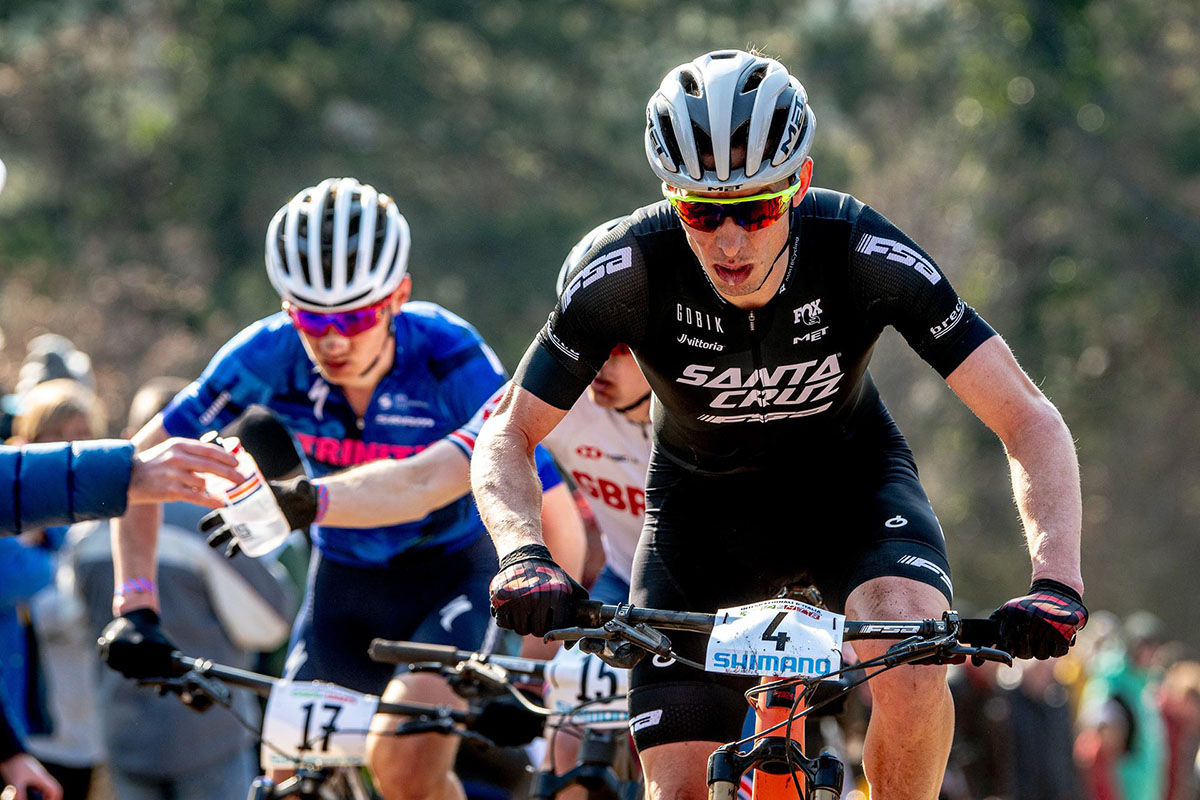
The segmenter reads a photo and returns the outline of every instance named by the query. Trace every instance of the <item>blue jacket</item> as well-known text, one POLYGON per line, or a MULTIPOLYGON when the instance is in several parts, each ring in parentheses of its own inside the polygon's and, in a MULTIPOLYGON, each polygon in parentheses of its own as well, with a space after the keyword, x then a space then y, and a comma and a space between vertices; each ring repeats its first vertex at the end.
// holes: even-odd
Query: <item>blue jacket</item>
POLYGON ((0 533, 17 533, 26 529, 39 529, 88 520, 119 516, 125 512, 133 459, 133 444, 122 440, 95 441, 41 444, 18 447, 0 446, 0 533))

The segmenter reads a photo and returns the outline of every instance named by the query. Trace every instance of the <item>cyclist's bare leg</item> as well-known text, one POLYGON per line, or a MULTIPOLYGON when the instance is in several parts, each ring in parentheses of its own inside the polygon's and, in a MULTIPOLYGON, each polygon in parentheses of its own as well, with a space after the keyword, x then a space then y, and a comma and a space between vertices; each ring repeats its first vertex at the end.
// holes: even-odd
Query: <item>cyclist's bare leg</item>
MULTIPOLYGON (((458 737, 436 734, 424 734, 400 737, 374 734, 368 737, 367 760, 379 790, 386 800, 463 800, 465 796, 461 782, 452 772, 458 745, 458 737)), ((454 693, 441 676, 426 674, 407 674, 391 680, 383 697, 384 701, 442 704, 466 710, 466 703, 454 693)), ((379 714, 372 720, 371 731, 392 731, 404 719, 396 716, 379 714)))
POLYGON ((706 774, 708 758, 723 742, 690 741, 657 745, 640 752, 647 800, 707 800, 706 774))
MULTIPOLYGON (((887 671, 868 683, 872 694, 872 711, 864 746, 864 770, 871 787, 871 796, 877 800, 933 800, 937 798, 949 754, 954 724, 954 712, 943 666, 906 666, 887 671)), ((949 606, 940 591, 926 584, 900 577, 882 577, 863 583, 852 592, 846 603, 847 616, 853 619, 915 619, 937 617, 949 606)), ((893 641, 854 641, 854 649, 863 661, 881 654, 893 641)))

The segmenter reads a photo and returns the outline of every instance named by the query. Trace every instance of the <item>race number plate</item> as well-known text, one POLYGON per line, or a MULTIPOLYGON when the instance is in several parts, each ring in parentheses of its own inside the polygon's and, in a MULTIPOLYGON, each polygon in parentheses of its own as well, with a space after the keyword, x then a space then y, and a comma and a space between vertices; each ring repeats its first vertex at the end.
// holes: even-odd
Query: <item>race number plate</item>
POLYGON ((558 713, 550 718, 550 723, 556 725, 563 724, 580 725, 595 729, 624 729, 628 722, 626 695, 628 688, 628 671, 612 667, 593 655, 583 653, 576 647, 569 650, 562 648, 546 666, 544 675, 546 686, 545 705, 558 713))
POLYGON ((732 674, 787 677, 819 677, 840 669, 845 616, 789 599, 773 599, 740 607, 717 610, 717 622, 709 638, 705 666, 706 671, 732 674))
POLYGON ((359 766, 365 764, 365 752, 368 726, 380 700, 377 696, 358 693, 329 683, 301 681, 280 681, 273 687, 266 706, 262 732, 261 762, 264 768, 294 766, 297 761, 316 766, 359 766))

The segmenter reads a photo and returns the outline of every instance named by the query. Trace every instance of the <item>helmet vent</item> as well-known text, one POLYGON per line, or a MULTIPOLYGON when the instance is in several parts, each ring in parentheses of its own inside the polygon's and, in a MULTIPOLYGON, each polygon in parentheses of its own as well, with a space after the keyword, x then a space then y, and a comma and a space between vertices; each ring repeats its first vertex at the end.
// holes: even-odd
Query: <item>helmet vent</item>
POLYGON ((692 132, 696 145, 697 152, 703 160, 703 156, 713 154, 713 147, 711 138, 709 134, 693 122, 692 127, 692 132))
POLYGON ((658 118, 659 124, 663 139, 663 145, 672 160, 678 164, 681 159, 680 147, 676 138, 670 117, 664 113, 660 113, 658 118))
POLYGON ((741 91, 743 95, 751 92, 758 88, 767 72, 767 66, 763 65, 752 71, 745 81, 741 91))
POLYGON ((701 91, 700 85, 695 75, 689 71, 682 71, 679 78, 680 83, 684 91, 689 95, 696 97, 701 97, 701 91))

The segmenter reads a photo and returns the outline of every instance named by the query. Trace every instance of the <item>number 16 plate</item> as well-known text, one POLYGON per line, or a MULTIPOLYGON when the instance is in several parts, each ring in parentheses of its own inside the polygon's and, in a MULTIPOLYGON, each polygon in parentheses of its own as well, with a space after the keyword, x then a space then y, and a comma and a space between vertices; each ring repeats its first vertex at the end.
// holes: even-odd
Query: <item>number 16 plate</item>
POLYGON ((705 666, 706 671, 732 674, 787 677, 819 677, 841 669, 841 653, 845 616, 789 599, 775 599, 738 607, 717 610, 717 622, 709 638, 705 666))

